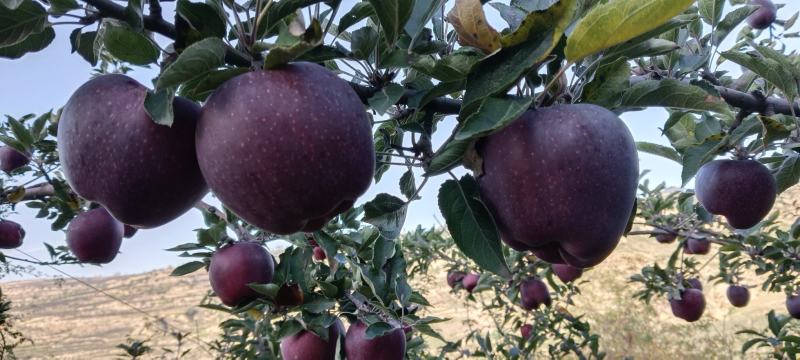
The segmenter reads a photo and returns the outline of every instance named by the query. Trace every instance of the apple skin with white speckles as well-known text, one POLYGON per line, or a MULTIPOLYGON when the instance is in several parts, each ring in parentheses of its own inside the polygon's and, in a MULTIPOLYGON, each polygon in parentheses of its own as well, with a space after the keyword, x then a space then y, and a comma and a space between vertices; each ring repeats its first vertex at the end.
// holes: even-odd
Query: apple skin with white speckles
POLYGON ((776 199, 777 187, 774 177, 764 165, 755 160, 715 160, 703 165, 697 173, 695 191, 697 199, 710 213, 725 216, 730 225, 737 229, 747 229, 756 225, 768 215, 772 208, 776 199))
POLYGON ((58 126, 58 148, 63 170, 72 189, 82 197, 101 204, 119 221, 140 228, 152 228, 169 222, 187 211, 208 192, 196 159, 194 137, 200 106, 179 96, 174 101, 174 122, 171 127, 155 124, 145 110, 143 103, 147 88, 129 77, 117 74, 98 76, 82 85, 71 97, 63 109, 58 126))
POLYGON ((538 257, 550 263, 565 263, 580 268, 591 267, 603 261, 615 248, 626 227, 634 203, 638 179, 638 158, 634 141, 625 124, 613 113, 601 107, 588 104, 560 105, 528 111, 508 127, 479 141, 477 150, 483 160, 483 173, 478 179, 482 198, 495 218, 504 241, 513 248, 520 251, 530 250, 538 257))
POLYGON ((70 223, 66 232, 66 243, 74 255, 83 263, 102 264, 111 262, 116 256, 120 249, 124 231, 124 224, 113 218, 105 208, 98 207, 77 215, 70 223))
POLYGON ((276 69, 244 73, 218 87, 204 106, 197 132, 197 153, 202 171, 213 193, 231 210, 249 223, 269 232, 280 234, 318 230, 333 217, 347 210, 370 186, 374 172, 375 158, 371 126, 359 97, 346 82, 319 65, 308 63, 292 63, 276 69))

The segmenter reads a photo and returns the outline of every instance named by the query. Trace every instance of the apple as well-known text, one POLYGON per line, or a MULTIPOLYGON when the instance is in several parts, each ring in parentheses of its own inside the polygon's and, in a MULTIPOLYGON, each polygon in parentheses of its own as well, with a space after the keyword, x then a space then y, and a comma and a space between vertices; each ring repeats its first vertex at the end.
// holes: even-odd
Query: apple
POLYGON ((748 24, 753 28, 761 30, 770 27, 777 17, 777 7, 771 0, 750 0, 749 5, 758 5, 759 7, 756 11, 751 14, 747 19, 748 24))
POLYGON ((66 233, 66 242, 70 250, 78 260, 85 263, 102 264, 111 262, 116 256, 120 249, 125 226, 116 219, 103 207, 98 207, 78 214, 69 224, 66 233))
POLYGON ((493 215, 505 243, 519 251, 531 251, 538 257, 550 263, 564 263, 581 268, 591 267, 603 261, 615 248, 624 232, 633 208, 639 176, 637 150, 631 134, 623 122, 613 113, 599 106, 588 104, 560 105, 528 111, 504 129, 480 140, 475 148, 482 159, 482 174, 478 178, 482 198, 493 215))
POLYGON ((322 248, 316 245, 313 249, 313 253, 312 255, 314 260, 318 261, 322 261, 326 259, 326 254, 322 248))
POLYGON ((285 360, 334 360, 336 356, 337 343, 344 332, 344 328, 340 320, 336 319, 335 323, 328 327, 328 337, 327 341, 322 339, 318 335, 311 331, 303 330, 293 335, 285 337, 280 342, 281 357, 285 360))
POLYGON ((691 288, 696 289, 701 291, 703 290, 703 286, 700 280, 696 278, 691 278, 686 280, 687 284, 688 282, 688 288, 691 288))
POLYGON ((280 234, 318 230, 333 217, 349 209, 371 184, 376 160, 371 125, 361 100, 348 83, 319 65, 301 62, 287 65, 271 70, 248 72, 227 81, 217 89, 204 105, 196 137, 200 167, 213 193, 231 210, 249 223, 269 232, 280 234))
POLYGON ((7 146, 2 146, 0 149, 0 170, 9 173, 26 165, 30 162, 29 156, 11 147, 7 146))
POLYGON ((124 238, 129 238, 133 237, 138 230, 138 229, 129 225, 125 224, 124 227, 124 238))
POLYGON ((680 299, 669 299, 670 305, 673 315, 689 322, 693 322, 699 319, 703 314, 705 307, 705 301, 703 292, 697 289, 690 288, 683 291, 680 299))
POLYGON ((275 300, 276 305, 280 306, 289 307, 298 306, 303 304, 304 300, 304 294, 302 290, 298 284, 284 284, 280 286, 280 287, 276 295, 275 300))
POLYGON ((732 285, 728 287, 726 294, 729 301, 734 307, 744 307, 748 304, 750 297, 749 290, 745 287, 737 285, 732 285))
POLYGON ((695 191, 697 199, 710 213, 724 216, 732 227, 739 229, 748 229, 758 224, 771 210, 776 198, 777 188, 774 177, 764 165, 754 160, 715 160, 702 166, 697 173, 695 191))
POLYGON ((20 247, 22 245, 25 235, 25 231, 20 224, 9 220, 0 220, 0 249, 12 249, 20 247))
POLYGON ((689 238, 684 244, 684 251, 686 254, 707 255, 710 251, 710 241, 705 238, 689 238))
POLYGON ((542 305, 546 306, 550 306, 552 301, 547 285, 542 280, 533 278, 528 279, 523 281, 520 286, 520 296, 522 307, 527 310, 532 310, 537 308, 542 305))
POLYGON ((566 283, 571 282, 581 277, 584 269, 579 268, 566 264, 552 264, 551 266, 554 274, 563 282, 566 283))
POLYGON ((381 336, 367 340, 366 333, 368 326, 359 320, 350 325, 346 334, 344 346, 347 360, 402 360, 405 356, 406 339, 405 334, 401 328, 396 328, 381 336))
POLYGON ((450 288, 455 288, 456 285, 461 284, 463 280, 466 275, 466 273, 459 271, 452 271, 447 274, 447 283, 450 288))
POLYGON ((800 295, 793 294, 788 296, 787 297, 786 302, 786 306, 787 310, 792 317, 796 319, 800 319, 800 295))
POLYGON ((63 109, 58 126, 58 149, 63 171, 70 186, 81 197, 99 203, 121 222, 139 228, 151 228, 165 224, 183 214, 208 192, 197 162, 194 137, 200 106, 186 99, 177 96, 174 101, 174 122, 170 127, 155 124, 143 106, 147 89, 131 78, 120 74, 110 74, 96 77, 82 85, 71 97, 63 109))
POLYGON ((476 286, 480 278, 480 274, 470 273, 464 276, 462 280, 462 285, 467 291, 471 293, 476 286))
POLYGON ((657 242, 664 244, 673 242, 677 239, 677 235, 672 233, 658 233, 660 234, 656 234, 655 239, 656 237, 657 242))
POLYGON ((274 262, 272 257, 263 246, 257 243, 245 241, 226 246, 216 251, 211 258, 209 269, 209 278, 212 289, 225 305, 232 306, 242 306, 258 298, 261 295, 247 285, 252 284, 264 284, 272 281, 274 270, 274 262))
POLYGON ((534 327, 530 324, 524 324, 520 329, 521 337, 526 340, 530 338, 532 334, 533 328, 534 327))

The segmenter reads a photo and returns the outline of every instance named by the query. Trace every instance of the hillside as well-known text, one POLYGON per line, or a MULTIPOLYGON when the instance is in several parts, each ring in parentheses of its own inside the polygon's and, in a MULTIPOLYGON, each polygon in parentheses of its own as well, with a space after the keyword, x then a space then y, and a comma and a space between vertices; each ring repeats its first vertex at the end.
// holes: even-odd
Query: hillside
MULTIPOLYGON (((783 294, 766 294, 754 289, 751 305, 744 309, 736 309, 727 304, 724 285, 706 284, 707 312, 701 321, 691 324, 673 318, 665 300, 658 298, 650 306, 630 299, 635 287, 627 283, 627 278, 652 261, 665 261, 671 248, 644 237, 632 237, 624 240, 610 258, 584 276, 583 294, 577 297, 575 313, 584 313, 602 338, 602 344, 613 360, 627 356, 637 359, 680 359, 740 358, 739 349, 743 339, 735 331, 747 327, 760 329, 766 326, 765 314, 772 308, 784 313, 783 294)), ((154 338, 149 345, 155 348, 176 343, 172 337, 160 335, 168 332, 162 323, 72 280, 37 280, 4 283, 3 290, 13 302, 13 313, 17 316, 16 327, 35 342, 22 347, 17 351, 21 358, 96 359, 112 358, 121 351, 114 347, 130 338, 141 339, 154 338)), ((169 277, 170 268, 136 275, 86 279, 88 283, 130 303, 150 314, 165 319, 168 324, 193 334, 186 346, 196 347, 191 341, 213 341, 216 337, 218 323, 222 318, 220 313, 197 307, 209 288, 205 272, 201 271, 184 277, 169 277)), ((457 339, 467 332, 488 322, 474 305, 465 304, 461 296, 448 293, 442 272, 433 272, 428 279, 419 279, 414 287, 422 289, 432 304, 431 315, 453 319, 437 327, 446 338, 457 339)), ((787 220, 800 217, 800 188, 783 195, 778 205, 787 220)), ((196 350, 191 358, 207 358, 208 355, 196 350)), ((716 266, 713 259, 708 268, 716 266)))

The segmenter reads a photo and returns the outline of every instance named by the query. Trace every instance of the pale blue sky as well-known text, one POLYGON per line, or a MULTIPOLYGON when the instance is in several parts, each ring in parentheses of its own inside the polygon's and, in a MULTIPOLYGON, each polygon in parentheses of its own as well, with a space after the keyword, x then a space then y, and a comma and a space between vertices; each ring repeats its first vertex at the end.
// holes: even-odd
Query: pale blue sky
MULTIPOLYGON (((0 114, 19 116, 28 113, 38 113, 63 106, 73 91, 89 78, 91 66, 76 54, 70 54, 69 33, 71 27, 58 27, 55 41, 45 50, 14 61, 0 59, 0 78, 3 84, 0 93, 0 114)), ((71 274, 81 276, 94 276, 141 272, 172 265, 178 265, 185 261, 174 254, 162 250, 181 243, 194 241, 195 237, 193 230, 202 226, 202 219, 198 211, 192 210, 170 223, 157 229, 141 230, 131 239, 124 239, 121 251, 113 263, 101 267, 93 266, 66 266, 61 268, 71 274)), ((64 245, 64 233, 52 232, 48 221, 36 219, 26 207, 20 205, 18 214, 12 215, 8 218, 22 223, 27 232, 22 250, 42 258, 48 257, 41 242, 57 245, 64 245)), ((625 114, 623 118, 630 128, 636 140, 667 144, 666 139, 661 137, 658 129, 666 118, 665 112, 659 108, 625 114)), ((434 216, 439 218, 436 197, 439 185, 445 178, 433 178, 421 193, 422 200, 414 202, 409 209, 405 229, 413 229, 418 223, 427 226, 435 224, 434 216)), ((640 168, 653 170, 649 177, 655 181, 664 181, 671 185, 680 185, 680 168, 676 163, 649 155, 640 154, 640 168)), ((367 194, 360 199, 361 203, 373 198, 376 193, 385 192, 399 195, 398 182, 404 169, 395 168, 386 174, 380 184, 373 185, 367 194)), ((146 85, 158 73, 153 69, 136 67, 130 75, 146 85)), ((435 140, 436 146, 442 142, 456 121, 451 117, 445 121, 435 140)), ((780 10, 779 19, 787 18, 800 9, 800 4, 794 3, 780 10)), ((488 6, 491 22, 501 28, 502 23, 488 6)), ((164 3, 164 14, 172 17, 174 3, 164 3)), ((57 275, 52 269, 40 267, 41 274, 57 275)), ((350 9, 354 0, 344 0, 342 9, 350 9)), ((24 256, 12 249, 6 253, 15 256, 24 256)), ((209 195, 207 201, 217 204, 209 195)))

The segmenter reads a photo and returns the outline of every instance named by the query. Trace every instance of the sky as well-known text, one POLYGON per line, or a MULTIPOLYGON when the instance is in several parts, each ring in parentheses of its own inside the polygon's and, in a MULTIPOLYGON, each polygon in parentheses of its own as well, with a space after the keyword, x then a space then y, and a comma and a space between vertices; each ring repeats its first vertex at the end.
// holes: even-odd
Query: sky
MULTIPOLYGON (((56 28, 56 40, 46 49, 37 53, 29 54, 18 60, 0 59, 0 78, 3 86, 0 90, 0 115, 7 114, 17 117, 29 113, 40 113, 63 106, 74 90, 90 78, 91 66, 78 55, 70 53, 69 33, 72 27, 61 26, 56 28)), ((191 210, 182 216, 168 224, 155 229, 141 230, 132 238, 123 240, 121 252, 112 263, 102 266, 84 265, 59 266, 60 269, 74 276, 88 277, 138 273, 160 268, 179 265, 187 260, 177 257, 177 253, 162 251, 178 244, 195 241, 194 230, 203 226, 200 211, 191 210)), ((64 246, 64 232, 51 232, 49 221, 34 218, 34 212, 20 205, 16 214, 7 217, 22 224, 27 234, 21 250, 36 257, 44 259, 48 257, 42 242, 64 246)), ((405 230, 414 229, 417 225, 432 226, 442 219, 439 213, 436 198, 439 186, 446 178, 441 176, 430 180, 420 194, 422 199, 411 203, 405 225, 405 230)), ((666 119, 666 112, 661 109, 649 109, 644 111, 627 113, 622 116, 637 141, 645 141, 668 145, 666 138, 662 137, 659 128, 666 119)), ((652 170, 648 177, 653 181, 680 186, 680 166, 672 161, 646 154, 640 154, 640 169, 652 170)), ((393 167, 378 184, 373 184, 369 191, 359 199, 359 204, 372 199, 376 194, 384 192, 400 196, 398 182, 405 169, 393 167)), ((149 85, 158 72, 153 68, 134 67, 134 71, 128 74, 143 84, 149 85)), ((434 141, 435 146, 442 143, 455 123, 455 117, 450 117, 443 122, 434 141)), ((779 11, 779 19, 786 19, 800 9, 800 4, 793 2, 779 11)), ((492 8, 487 6, 488 20, 500 30, 504 25, 492 8)), ((46 267, 37 267, 34 276, 58 276, 55 271, 46 267)), ((173 14, 174 2, 164 3, 164 13, 167 17, 173 14)), ((344 0, 341 9, 350 9, 355 0, 344 0)), ((11 250, 5 254, 21 257, 26 257, 17 251, 11 250)), ((213 204, 219 204, 210 194, 205 200, 213 204)), ((20 276, 8 276, 4 281, 20 279, 20 276)), ((159 42, 165 43, 166 39, 158 37, 159 42)), ((29 278, 33 275, 23 275, 22 278, 29 278)), ((726 43, 720 49, 726 49, 726 43)))

